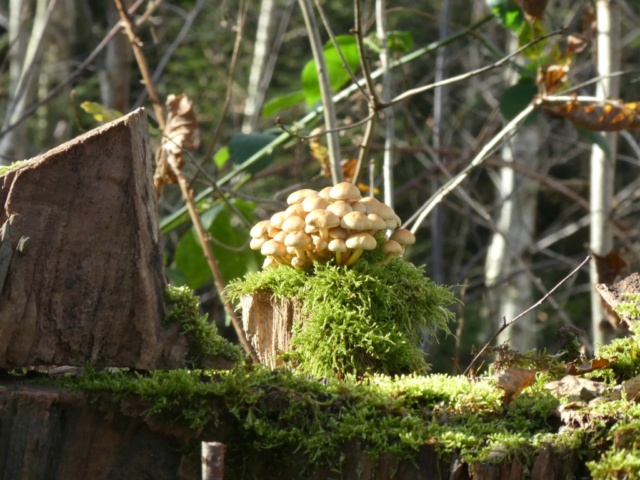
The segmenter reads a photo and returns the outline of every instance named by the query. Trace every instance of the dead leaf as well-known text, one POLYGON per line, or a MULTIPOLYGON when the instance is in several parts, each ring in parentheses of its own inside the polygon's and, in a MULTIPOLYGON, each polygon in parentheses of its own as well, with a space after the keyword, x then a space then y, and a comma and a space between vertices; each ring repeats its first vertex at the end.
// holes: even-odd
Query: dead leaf
POLYGON ((537 83, 547 94, 551 94, 555 92, 565 84, 568 80, 568 74, 570 66, 570 62, 568 61, 562 65, 550 65, 542 67, 538 70, 537 83))
POLYGON ((526 16, 529 21, 537 19, 542 19, 548 0, 514 0, 515 3, 522 9, 526 16))
POLYGON ((579 365, 571 364, 566 365, 566 373, 569 375, 580 375, 592 372, 601 369, 605 368, 611 364, 610 360, 605 359, 601 358, 597 358, 592 360, 588 363, 583 363, 579 365))
POLYGON ((600 131, 619 131, 640 128, 640 104, 636 102, 625 103, 620 101, 616 102, 602 103, 582 103, 578 101, 577 97, 564 103, 558 103, 543 99, 541 103, 541 107, 553 115, 564 118, 581 127, 587 130, 600 131))
POLYGON ((191 151, 196 149, 199 144, 199 130, 195 113, 193 109, 193 103, 186 94, 175 95, 171 93, 167 98, 166 104, 168 108, 166 123, 164 130, 154 178, 157 195, 160 194, 165 183, 175 183, 176 179, 170 167, 172 165, 180 170, 184 164, 183 151, 191 151))
MULTIPOLYGON (((600 283, 595 286, 596 290, 600 295, 603 301, 602 303, 605 308, 608 318, 612 323, 616 320, 624 322, 623 325, 627 325, 634 319, 627 317, 620 318, 614 310, 621 304, 630 301, 626 294, 640 294, 640 273, 633 273, 612 284, 600 283)), ((613 326, 621 326, 615 324, 613 326)))
POLYGON ((568 397, 570 401, 580 401, 578 400, 588 401, 596 397, 601 396, 608 386, 603 382, 598 382, 570 375, 567 375, 560 380, 547 382, 543 387, 557 397, 568 397))
POLYGON ((516 368, 511 368, 499 374, 497 378, 498 384, 505 392, 503 399, 503 405, 509 405, 514 399, 514 398, 535 381, 536 370, 516 368))
POLYGON ((567 43, 565 51, 565 55, 567 57, 576 55, 582 52, 590 45, 591 41, 588 35, 577 33, 569 35, 567 39, 567 43))

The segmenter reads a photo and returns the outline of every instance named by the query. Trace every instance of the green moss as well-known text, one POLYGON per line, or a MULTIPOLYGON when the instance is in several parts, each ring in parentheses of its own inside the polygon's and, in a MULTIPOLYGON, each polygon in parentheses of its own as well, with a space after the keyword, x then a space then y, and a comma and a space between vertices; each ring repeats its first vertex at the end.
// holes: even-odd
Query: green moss
POLYGON ((374 373, 403 374, 427 369, 420 343, 423 332, 433 335, 439 332, 449 333, 448 326, 454 315, 445 308, 454 302, 454 297, 447 287, 438 286, 424 276, 424 270, 411 266, 399 258, 384 265, 376 262, 369 263, 366 257, 357 262, 353 268, 338 267, 330 263, 317 263, 309 274, 285 267, 249 274, 245 278, 230 285, 228 290, 231 297, 237 300, 242 295, 259 291, 270 292, 275 298, 293 300, 299 307, 302 319, 294 325, 291 350, 286 358, 290 364, 306 373, 321 377, 337 374, 341 375, 374 373))
POLYGON ((165 321, 178 323, 189 341, 189 353, 187 359, 187 366, 194 368, 215 365, 221 357, 235 363, 243 358, 243 351, 237 346, 232 344, 220 336, 215 325, 207 321, 207 316, 200 315, 200 307, 198 298, 194 296, 192 290, 185 286, 180 287, 169 285, 165 291, 165 298, 168 310, 165 321))
POLYGON ((619 383, 634 377, 640 374, 640 346, 636 335, 614 340, 611 343, 601 346, 598 352, 599 357, 609 360, 611 363, 606 369, 596 371, 589 375, 591 377, 603 377, 613 383, 619 383))
MULTIPOLYGON (((110 398, 116 406, 120 400, 137 399, 147 406, 144 416, 156 423, 190 428, 202 438, 213 438, 227 444, 230 478, 242 478, 243 465, 278 457, 277 465, 270 465, 269 478, 306 478, 319 467, 340 472, 346 447, 358 441, 372 459, 384 453, 411 460, 424 445, 436 445, 440 455, 460 454, 466 462, 498 462, 516 458, 526 465, 531 465, 536 452, 548 445, 576 449, 584 443, 580 430, 568 428, 560 435, 550 418, 559 401, 539 387, 527 390, 506 408, 502 403, 502 391, 492 382, 443 375, 367 376, 360 382, 351 377, 320 382, 298 372, 244 366, 225 372, 179 370, 142 375, 125 372, 113 373, 89 371, 81 377, 62 379, 64 385, 103 398, 110 398)), ((192 438, 190 449, 197 452, 197 439, 192 438)))
POLYGON ((640 294, 626 293, 623 294, 629 301, 622 303, 615 308, 616 313, 620 315, 628 318, 632 320, 640 320, 640 294))
POLYGON ((28 161, 29 160, 21 160, 19 161, 13 162, 13 163, 7 166, 1 166, 0 164, 0 176, 4 175, 18 168, 28 161))

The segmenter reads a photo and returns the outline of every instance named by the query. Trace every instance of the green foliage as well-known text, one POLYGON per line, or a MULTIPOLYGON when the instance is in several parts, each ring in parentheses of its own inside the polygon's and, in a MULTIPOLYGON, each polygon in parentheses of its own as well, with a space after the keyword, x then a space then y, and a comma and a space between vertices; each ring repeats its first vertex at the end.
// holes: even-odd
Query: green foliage
POLYGON ((375 373, 398 374, 427 369, 423 353, 419 347, 423 330, 435 336, 438 331, 449 332, 448 323, 454 315, 445 308, 455 302, 449 288, 436 285, 424 275, 423 270, 411 266, 399 258, 382 266, 376 259, 380 252, 376 252, 356 263, 353 268, 337 267, 332 264, 315 263, 312 273, 307 275, 292 268, 284 267, 251 274, 229 286, 230 297, 238 299, 243 294, 259 291, 271 292, 275 298, 292 300, 299 306, 302 320, 295 324, 291 351, 286 358, 301 371, 317 376, 375 373))
MULTIPOLYGON (((230 140, 228 146, 231 160, 236 165, 240 165, 250 158, 255 154, 271 143, 276 137, 276 135, 265 133, 251 133, 249 134, 236 134, 230 140)), ((246 169, 246 173, 254 174, 264 169, 272 163, 275 157, 273 150, 272 150, 246 169)))
MULTIPOLYGON (((203 257, 202 249, 193 228, 185 233, 177 244, 174 258, 175 266, 181 276, 173 275, 174 280, 182 278, 193 289, 199 288, 212 278, 208 264, 203 257)), ((224 239, 225 243, 237 248, 241 247, 245 243, 247 236, 247 227, 231 214, 224 204, 218 202, 201 214, 204 228, 215 238, 224 239)), ((258 269, 262 261, 258 253, 249 249, 247 244, 243 250, 231 252, 223 246, 213 243, 212 248, 225 282, 241 276, 247 272, 258 269)), ((253 221, 253 211, 256 206, 252 203, 237 199, 232 201, 235 207, 246 217, 253 221)))
POLYGON ((100 104, 96 102, 85 101, 80 104, 81 108, 88 114, 92 116, 95 121, 102 123, 106 123, 117 119, 123 116, 123 114, 117 110, 109 109, 100 104))
MULTIPOLYGON (((412 50, 414 46, 414 38, 410 31, 387 31, 387 38, 389 49, 394 53, 406 53, 412 50)), ((379 54, 381 50, 381 44, 380 40, 374 31, 365 38, 365 44, 375 52, 379 54)))
POLYGON ((505 27, 513 32, 517 35, 520 36, 527 26, 527 22, 521 9, 511 0, 487 0, 487 3, 494 13, 505 27))
MULTIPOLYGON (((503 92, 500 98, 499 103, 500 110, 503 116, 507 120, 511 120, 527 107, 538 93, 538 88, 534 81, 527 77, 523 77, 520 81, 503 92)), ((531 122, 535 115, 530 115, 525 122, 531 122)))
MULTIPOLYGON (((637 336, 633 336, 614 340, 608 344, 600 347, 598 351, 599 357, 610 360, 612 363, 606 368, 613 373, 613 380, 617 383, 630 379, 640 374, 640 349, 637 336)), ((594 371, 594 375, 600 373, 594 371)))
POLYGON ((187 359, 188 365, 193 367, 206 365, 222 357, 235 362, 240 361, 243 356, 243 352, 237 345, 233 345, 218 335, 215 325, 207 321, 207 317, 200 314, 199 301, 188 287, 179 287, 168 285, 165 294, 168 311, 165 321, 179 323, 184 333, 189 339, 189 354, 187 359))
POLYGON ((293 92, 278 96, 266 102, 263 107, 262 111, 262 115, 264 118, 272 116, 279 112, 281 110, 291 108, 299 104, 305 100, 305 94, 301 91, 295 91, 293 92))
MULTIPOLYGON (((345 67, 339 54, 334 47, 333 42, 329 41, 325 45, 323 50, 331 89, 334 93, 336 91, 351 79, 349 72, 345 67)), ((316 67, 316 62, 313 60, 308 62, 303 68, 301 75, 301 81, 307 105, 311 106, 321 99, 320 89, 316 67)), ((355 72, 359 65, 359 54, 355 37, 351 35, 341 35, 334 38, 348 66, 355 72)))

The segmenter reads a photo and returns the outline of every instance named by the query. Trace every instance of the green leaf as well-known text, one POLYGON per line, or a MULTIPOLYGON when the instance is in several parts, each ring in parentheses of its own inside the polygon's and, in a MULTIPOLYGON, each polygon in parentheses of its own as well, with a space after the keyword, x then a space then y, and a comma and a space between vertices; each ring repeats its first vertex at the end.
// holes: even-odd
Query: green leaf
MULTIPOLYGON (((338 90, 351 79, 348 71, 343 64, 341 59, 338 53, 333 46, 333 44, 330 40, 323 48, 331 90, 334 92, 338 90)), ((321 99, 320 88, 316 68, 316 64, 313 60, 308 62, 302 70, 301 79, 305 98, 308 106, 313 105, 321 99)), ((359 54, 355 37, 348 35, 334 37, 345 59, 348 66, 355 72, 359 65, 359 54)))
MULTIPOLYGON (((256 153, 269 144, 277 137, 273 134, 259 133, 253 133, 249 134, 236 134, 230 140, 228 146, 232 162, 237 165, 242 164, 256 153)), ((267 154, 260 160, 250 166, 247 170, 248 173, 253 174, 262 170, 272 163, 275 157, 273 150, 267 154)))
POLYGON ((576 129, 579 135, 579 136, 583 138, 589 142, 598 146, 605 154, 608 159, 612 158, 611 157, 611 151, 608 143, 606 139, 605 135, 599 132, 587 130, 576 125, 576 129))
POLYGON ((218 168, 222 168, 230 158, 230 152, 228 146, 226 146, 217 151, 213 158, 215 163, 218 168))
POLYGON ((511 0, 486 0, 488 5, 492 10, 494 14, 498 17, 503 25, 517 35, 520 36, 527 24, 526 20, 521 9, 511 0))
POLYGON ((404 31, 387 31, 389 49, 395 53, 406 53, 412 50, 414 45, 414 41, 413 36, 410 32, 404 31))
MULTIPOLYGON (((193 228, 187 231, 178 242, 174 257, 174 268, 170 269, 172 280, 185 282, 189 287, 195 289, 201 287, 212 278, 211 272, 193 228)), ((236 247, 242 246, 248 238, 248 229, 236 216, 232 214, 220 203, 216 203, 212 208, 202 213, 202 222, 209 233, 224 244, 236 247)), ((231 251, 222 246, 212 243, 212 248, 223 278, 226 282, 244 275, 248 272, 258 270, 263 260, 259 253, 250 249, 247 244, 245 249, 238 251, 231 251)), ((233 204, 251 221, 255 220, 255 203, 236 200, 233 204)))
POLYGON ((279 111, 294 107, 305 100, 305 94, 301 91, 298 91, 279 96, 272 99, 265 103, 262 110, 262 117, 264 118, 272 116, 279 112, 279 111))
POLYGON ((94 118, 98 122, 104 123, 112 121, 117 119, 123 116, 123 114, 117 110, 109 109, 96 102, 85 101, 80 104, 80 106, 83 110, 94 118))
POLYGON ((519 82, 505 90, 501 96, 499 102, 500 110, 503 116, 506 120, 510 120, 517 116, 526 107, 527 107, 538 93, 538 87, 532 79, 528 78, 522 78, 519 82))

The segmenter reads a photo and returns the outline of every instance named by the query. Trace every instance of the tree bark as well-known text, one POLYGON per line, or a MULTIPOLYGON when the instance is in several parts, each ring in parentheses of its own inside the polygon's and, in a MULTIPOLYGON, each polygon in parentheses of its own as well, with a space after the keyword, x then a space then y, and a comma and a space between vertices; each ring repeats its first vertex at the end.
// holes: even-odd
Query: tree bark
POLYGON ((86 134, 24 164, 4 176, 0 185, 0 250, 4 250, 6 276, 0 291, 0 369, 37 365, 82 365, 132 367, 143 369, 175 367, 183 365, 187 347, 177 325, 163 327, 161 323, 165 315, 163 262, 158 240, 157 212, 152 177, 152 164, 146 116, 141 109, 125 117, 86 134))

